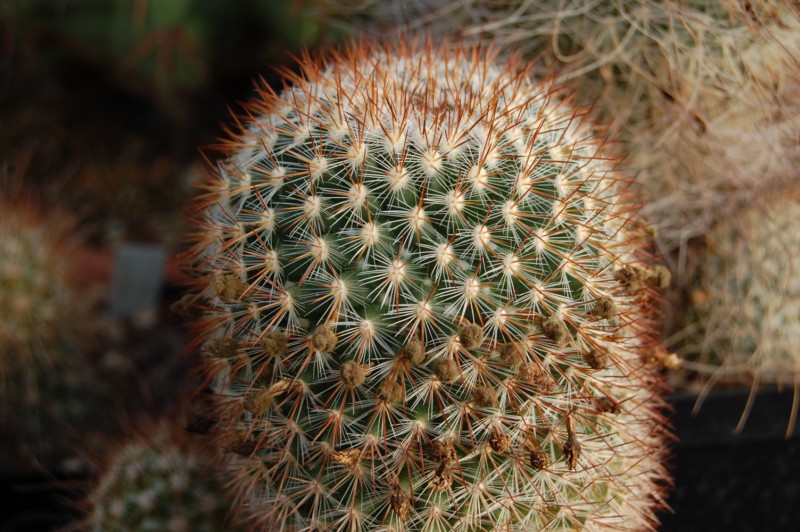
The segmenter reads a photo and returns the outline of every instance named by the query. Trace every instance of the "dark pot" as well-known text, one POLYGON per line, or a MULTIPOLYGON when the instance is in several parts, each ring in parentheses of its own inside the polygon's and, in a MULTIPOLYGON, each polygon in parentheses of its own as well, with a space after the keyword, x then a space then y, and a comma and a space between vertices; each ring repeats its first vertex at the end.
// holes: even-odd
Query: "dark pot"
POLYGON ((676 486, 668 500, 675 513, 662 516, 664 531, 773 531, 796 530, 800 521, 800 429, 797 425, 788 439, 786 433, 791 416, 794 390, 759 389, 744 428, 739 434, 734 434, 750 395, 750 389, 717 391, 709 394, 696 416, 692 413, 698 396, 687 394, 673 396, 670 401, 675 409, 674 424, 679 440, 673 448, 672 469, 676 486))

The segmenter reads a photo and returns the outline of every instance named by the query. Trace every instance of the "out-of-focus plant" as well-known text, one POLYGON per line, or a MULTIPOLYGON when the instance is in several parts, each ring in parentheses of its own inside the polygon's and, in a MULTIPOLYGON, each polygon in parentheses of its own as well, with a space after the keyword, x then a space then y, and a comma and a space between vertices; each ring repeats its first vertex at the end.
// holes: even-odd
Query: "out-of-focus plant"
MULTIPOLYGON (((693 279, 690 313, 696 320, 681 333, 686 337, 682 351, 687 360, 684 365, 706 377, 705 384, 726 383, 748 384, 755 390, 764 383, 792 387, 800 397, 800 283, 797 278, 800 271, 800 192, 795 188, 772 193, 741 209, 737 214, 720 222, 706 236, 707 250, 697 258, 697 272, 693 279)), ((798 411, 795 406, 786 434, 791 436, 798 411)))
POLYGON ((3 448, 5 461, 27 454, 46 454, 67 444, 64 427, 79 427, 92 417, 99 419, 90 398, 103 387, 89 356, 97 338, 97 322, 92 312, 92 297, 89 287, 77 281, 74 258, 77 247, 69 219, 62 213, 44 211, 28 198, 3 188, 0 200, 0 426, 8 442, 3 448))
POLYGON ((137 434, 110 445, 106 462, 100 465, 101 475, 85 502, 87 516, 82 525, 83 530, 95 532, 118 530, 134 531, 197 532, 215 532, 232 529, 225 522, 231 506, 223 494, 221 481, 213 476, 212 453, 203 447, 203 442, 175 425, 175 419, 164 419, 160 421, 151 421, 135 430, 137 434))
POLYGON ((313 2, 294 2, 287 0, 245 0, 233 2, 210 2, 202 0, 10 0, 0 7, 0 17, 15 31, 17 38, 36 40, 43 55, 52 59, 75 58, 97 64, 126 89, 154 97, 164 110, 173 115, 186 111, 186 99, 218 77, 262 67, 265 62, 275 60, 286 52, 313 44, 319 36, 320 28, 313 2))

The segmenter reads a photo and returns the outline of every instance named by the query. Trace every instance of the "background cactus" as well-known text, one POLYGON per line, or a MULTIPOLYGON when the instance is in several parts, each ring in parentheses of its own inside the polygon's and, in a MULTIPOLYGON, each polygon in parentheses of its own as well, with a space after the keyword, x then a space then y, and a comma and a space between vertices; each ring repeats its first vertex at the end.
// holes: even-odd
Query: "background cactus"
POLYGON ((697 322, 686 329, 688 340, 683 348, 686 358, 702 365, 688 364, 710 375, 714 381, 755 383, 775 383, 797 387, 800 382, 800 292, 795 273, 800 269, 800 260, 796 251, 800 242, 800 196, 795 189, 778 196, 770 196, 767 201, 757 202, 713 229, 707 237, 708 252, 699 262, 692 297, 697 322))
POLYGON ((56 212, 44 213, 30 199, 6 186, 0 191, 5 197, 0 200, 0 387, 0 427, 8 444, 3 446, 4 462, 20 452, 44 452, 65 444, 64 426, 86 421, 89 415, 84 395, 101 388, 90 368, 89 355, 94 337, 90 288, 76 281, 70 258, 76 249, 74 237, 70 233, 69 218, 56 212))
POLYGON ((550 83, 535 84, 517 60, 501 62, 493 50, 396 42, 383 46, 362 43, 332 57, 326 66, 307 58, 280 96, 263 86, 223 148, 227 156, 208 177, 198 208, 191 263, 198 271, 199 305, 206 313, 200 336, 219 398, 215 432, 222 447, 232 452, 228 464, 240 500, 266 529, 443 530, 574 528, 653 528, 668 477, 662 462, 667 436, 655 363, 663 357, 648 329, 654 288, 667 282, 663 269, 648 266, 643 233, 626 179, 601 133, 550 83))
POLYGON ((777 0, 746 1, 717 0, 588 2, 539 0, 530 2, 473 0, 427 0, 403 2, 331 0, 338 22, 351 29, 396 26, 399 21, 415 28, 426 27, 438 33, 456 33, 468 40, 491 38, 502 46, 521 47, 546 70, 556 68, 563 83, 593 102, 622 144, 650 199, 643 214, 658 228, 661 243, 670 249, 706 232, 716 220, 729 215, 739 199, 751 197, 753 190, 774 179, 792 179, 797 162, 797 131, 800 126, 800 14, 796 2, 777 0))
POLYGON ((199 441, 165 419, 139 428, 139 436, 119 444, 110 450, 109 459, 97 484, 92 490, 87 500, 88 516, 82 524, 82 529, 95 531, 124 530, 138 531, 153 530, 174 532, 231 530, 226 526, 226 514, 230 508, 221 494, 221 485, 208 472, 212 457, 199 441))

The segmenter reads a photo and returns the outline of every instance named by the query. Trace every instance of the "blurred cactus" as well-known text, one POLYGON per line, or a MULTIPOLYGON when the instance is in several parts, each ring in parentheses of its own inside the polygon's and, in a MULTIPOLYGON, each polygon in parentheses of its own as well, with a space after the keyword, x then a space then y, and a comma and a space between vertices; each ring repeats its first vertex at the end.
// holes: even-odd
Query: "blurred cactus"
POLYGON ((730 206, 766 181, 794 178, 793 170, 798 163, 797 137, 800 121, 800 10, 796 2, 781 0, 610 1, 602 2, 537 0, 530 2, 486 0, 443 0, 397 1, 329 0, 337 23, 348 28, 400 25, 430 29, 436 33, 459 33, 466 41, 491 38, 501 47, 521 47, 546 68, 557 68, 560 80, 590 101, 597 101, 597 108, 629 154, 630 165, 639 175, 651 200, 644 210, 645 215, 658 229, 661 242, 669 249, 703 233, 718 219, 731 214, 730 206))
POLYGON ((3 449, 15 457, 18 452, 42 452, 65 444, 63 426, 91 416, 90 406, 85 399, 85 394, 100 387, 89 363, 89 354, 95 334, 91 312, 91 294, 86 292, 86 287, 76 283, 71 259, 76 249, 68 218, 56 213, 46 213, 35 207, 30 200, 4 189, 5 198, 0 199, 0 387, 0 424, 10 444, 3 449))
POLYGON ((760 201, 743 209, 739 214, 720 223, 707 236, 708 251, 701 259, 693 293, 693 306, 699 318, 684 348, 688 359, 706 366, 689 365, 711 375, 714 381, 746 383, 774 383, 798 387, 800 383, 800 286, 795 275, 800 269, 800 194, 793 192, 767 202, 760 201))
POLYGON ((66 54, 98 64, 127 89, 153 97, 168 114, 186 113, 187 98, 206 86, 211 77, 229 74, 238 68, 247 71, 285 53, 314 43, 319 34, 319 23, 313 3, 282 0, 242 0, 234 2, 211 2, 200 0, 12 0, 0 7, 0 23, 4 17, 19 37, 33 37, 43 41, 42 56, 52 58, 66 54), (231 27, 239 28, 236 32, 227 31, 231 27), (52 46, 53 41, 61 46, 52 46))
POLYGON ((280 96, 264 86, 223 148, 228 156, 208 177, 199 201, 190 262, 199 274, 200 337, 219 396, 215 433, 220 446, 231 452, 228 468, 241 501, 264 530, 425 530, 642 529, 655 527, 668 477, 663 462, 667 435, 657 363, 666 360, 648 328, 655 291, 669 281, 663 268, 648 265, 643 225, 637 221, 628 181, 601 134, 552 82, 535 84, 517 60, 501 62, 494 50, 403 42, 383 45, 359 44, 321 64, 307 58, 280 96))
POLYGON ((212 457, 193 437, 163 420, 141 428, 140 435, 111 449, 102 475, 88 497, 88 515, 81 528, 88 531, 113 531, 216 532, 229 529, 225 524, 229 505, 221 494, 221 487, 208 472, 212 457))

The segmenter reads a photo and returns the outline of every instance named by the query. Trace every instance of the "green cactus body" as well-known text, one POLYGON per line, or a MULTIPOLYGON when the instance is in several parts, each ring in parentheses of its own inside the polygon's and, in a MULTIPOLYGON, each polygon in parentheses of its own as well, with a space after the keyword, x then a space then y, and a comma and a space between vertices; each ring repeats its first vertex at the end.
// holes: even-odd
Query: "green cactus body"
POLYGON ((113 530, 180 532, 216 532, 229 529, 225 523, 229 505, 220 494, 221 486, 208 472, 211 457, 198 441, 165 420, 142 429, 140 435, 111 451, 110 458, 100 479, 87 498, 88 514, 81 529, 101 532, 113 530))
POLYGON ((796 251, 800 242, 800 199, 795 192, 774 201, 751 205, 737 217, 720 224, 707 235, 709 250, 703 261, 697 278, 694 307, 699 318, 699 332, 687 346, 687 358, 712 365, 705 370, 714 371, 716 380, 744 382, 760 382, 796 385, 800 379, 800 288, 795 278, 800 264, 796 251))
POLYGON ((570 106, 551 83, 534 84, 523 67, 482 49, 401 43, 384 46, 359 43, 324 66, 308 59, 280 96, 264 87, 225 147, 230 155, 209 176, 198 209, 192 264, 197 267, 206 316, 200 328, 210 375, 215 376, 220 399, 216 432, 222 447, 232 451, 228 469, 238 480, 238 495, 258 524, 269 530, 524 530, 548 528, 653 528, 668 478, 663 465, 665 438, 660 379, 646 362, 655 348, 648 325, 657 270, 642 263, 644 248, 625 176, 584 113, 570 106))
POLYGON ((92 344, 93 332, 89 301, 71 274, 70 256, 74 249, 74 242, 69 233, 69 220, 59 215, 41 213, 30 200, 4 187, 0 192, 8 197, 0 201, 0 429, 8 434, 3 438, 10 443, 3 446, 1 461, 12 460, 31 451, 41 455, 65 444, 63 434, 58 434, 59 424, 71 424, 86 420, 89 414, 78 390, 97 389, 91 371, 87 370, 88 352, 92 344))

